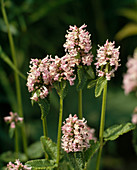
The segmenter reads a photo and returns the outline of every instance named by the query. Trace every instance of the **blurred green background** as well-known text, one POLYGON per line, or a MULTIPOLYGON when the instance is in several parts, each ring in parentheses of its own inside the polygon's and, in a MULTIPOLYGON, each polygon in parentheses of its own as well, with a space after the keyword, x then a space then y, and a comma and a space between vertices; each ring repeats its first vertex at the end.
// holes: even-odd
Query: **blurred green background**
MULTIPOLYGON (((116 41, 116 46, 121 46, 120 51, 121 66, 116 73, 116 75, 109 84, 107 100, 106 123, 106 127, 115 124, 131 121, 131 116, 135 106, 137 105, 137 99, 134 94, 125 95, 122 86, 123 75, 126 70, 127 57, 132 54, 137 45, 137 0, 65 0, 11 0, 5 0, 5 6, 10 24, 10 28, 15 42, 18 67, 21 72, 27 76, 27 72, 29 71, 29 62, 31 58, 42 58, 49 54, 61 56, 65 54, 63 46, 65 39, 66 30, 69 28, 69 25, 76 25, 79 27, 85 23, 87 26, 87 30, 90 32, 92 41, 92 50, 95 57, 96 55, 97 44, 103 45, 107 39, 116 41)), ((0 58, 0 129, 0 154, 8 150, 14 150, 14 141, 9 138, 8 133, 8 126, 3 122, 3 117, 8 115, 11 110, 16 111, 17 104, 14 74, 13 70, 0 58)), ((109 142, 104 148, 102 163, 102 170, 133 170, 137 169, 137 159, 132 144, 132 131, 113 142, 109 142)), ((28 144, 38 141, 42 133, 42 126, 40 116, 40 110, 36 104, 32 107, 30 100, 30 95, 26 86, 26 81, 20 78, 23 104, 23 110, 25 118, 27 135, 28 139, 28 144)), ((96 129, 96 136, 98 137, 101 103, 101 97, 97 98, 94 97, 94 89, 88 90, 85 88, 83 91, 83 108, 84 116, 88 121, 88 125, 96 129)), ((47 117, 49 137, 56 141, 57 133, 57 127, 59 107, 59 99, 55 91, 52 89, 51 98, 51 107, 49 115, 47 117)), ((75 86, 69 88, 69 92, 64 102, 64 110, 63 121, 70 113, 74 114, 77 113, 77 100, 78 96, 75 86)), ((0 44, 4 52, 11 58, 11 54, 9 44, 7 33, 7 29, 0 11, 0 44)), ((89 169, 95 169, 95 158, 89 163, 89 169)))

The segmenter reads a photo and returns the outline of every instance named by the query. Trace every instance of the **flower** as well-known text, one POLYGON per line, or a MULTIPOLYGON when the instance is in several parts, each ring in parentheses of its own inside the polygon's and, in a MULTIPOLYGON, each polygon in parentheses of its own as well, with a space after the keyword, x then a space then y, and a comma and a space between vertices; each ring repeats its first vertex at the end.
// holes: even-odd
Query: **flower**
POLYGON ((74 84, 74 80, 76 79, 76 75, 74 73, 75 69, 74 71, 75 63, 75 59, 73 60, 74 59, 70 57, 69 54, 66 54, 66 55, 61 58, 60 58, 57 56, 55 56, 55 59, 51 59, 52 62, 49 68, 50 72, 50 73, 53 77, 54 81, 58 81, 61 82, 63 80, 68 80, 71 86, 72 85, 74 84))
POLYGON ((135 50, 133 56, 135 57, 133 58, 128 58, 128 61, 126 65, 127 67, 127 72, 128 73, 124 74, 123 79, 123 87, 126 95, 127 94, 128 94, 133 91, 136 91, 137 87, 137 50, 135 50))
POLYGON ((14 164, 11 162, 10 161, 7 165, 7 170, 31 170, 31 167, 27 167, 27 166, 22 164, 19 160, 18 158, 14 163, 14 164))
POLYGON ((132 122, 133 124, 137 124, 137 107, 135 107, 134 112, 132 116, 132 122))
POLYGON ((92 47, 91 44, 90 36, 89 32, 84 29, 85 28, 88 26, 84 24, 79 29, 75 24, 74 26, 70 26, 69 31, 68 29, 66 36, 65 34, 66 40, 66 41, 64 45, 63 45, 65 49, 65 52, 69 52, 68 53, 73 59, 75 58, 76 65, 79 65, 80 63, 87 66, 91 65, 91 64, 93 60, 93 56, 91 52, 92 47))
POLYGON ((112 44, 112 42, 108 42, 108 40, 106 40, 106 44, 105 42, 104 46, 99 46, 99 49, 97 51, 97 56, 96 58, 97 62, 95 63, 96 67, 97 74, 100 78, 101 77, 105 76, 107 80, 110 80, 112 76, 113 77, 114 77, 114 73, 118 68, 119 65, 120 67, 119 60, 120 62, 119 55, 119 50, 120 46, 117 48, 115 48, 115 44, 114 40, 112 44))
POLYGON ((49 69, 49 67, 51 63, 49 58, 52 57, 47 55, 44 59, 40 60, 41 59, 31 59, 30 64, 30 70, 28 74, 27 83, 26 85, 28 86, 28 90, 29 92, 33 92, 33 96, 31 98, 32 100, 37 101, 38 101, 39 96, 42 99, 48 96, 49 90, 49 86, 53 85, 52 84, 53 77, 51 75, 49 69))
POLYGON ((4 117, 5 122, 10 123, 10 127, 13 128, 15 128, 17 123, 22 123, 23 122, 23 118, 18 116, 18 114, 16 113, 10 112, 9 114, 11 115, 9 116, 4 117))
POLYGON ((67 117, 66 122, 63 122, 62 131, 63 134, 62 139, 62 144, 61 144, 63 149, 68 153, 69 152, 73 152, 82 151, 88 149, 90 146, 89 140, 95 140, 96 142, 96 138, 94 136, 94 129, 90 129, 87 125, 87 121, 85 121, 84 117, 81 121, 76 115, 76 114, 73 116, 70 114, 68 118, 67 117))
POLYGON ((75 68, 74 70, 75 64, 77 59, 76 59, 72 57, 71 58, 69 54, 66 54, 66 55, 61 58, 60 58, 57 56, 55 56, 55 58, 50 57, 52 56, 48 56, 41 60, 35 59, 31 59, 30 64, 30 70, 28 74, 27 82, 28 90, 30 93, 31 91, 33 95, 31 96, 33 97, 29 98, 37 102, 39 98, 43 99, 48 96, 49 92, 49 90, 53 85, 55 81, 59 81, 60 82, 63 80, 68 80, 71 86, 72 85, 73 85, 76 78, 76 75, 74 74, 75 68))

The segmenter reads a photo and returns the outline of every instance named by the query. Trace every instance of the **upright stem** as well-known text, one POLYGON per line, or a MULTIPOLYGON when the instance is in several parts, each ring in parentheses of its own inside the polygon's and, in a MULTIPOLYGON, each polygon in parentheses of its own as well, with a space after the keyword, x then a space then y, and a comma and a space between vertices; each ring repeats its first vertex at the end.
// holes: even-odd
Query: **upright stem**
POLYGON ((42 120, 43 126, 43 133, 46 138, 48 136, 47 125, 46 117, 45 116, 42 120))
POLYGON ((102 108, 101 116, 100 129, 99 138, 100 142, 100 146, 97 159, 96 170, 99 170, 101 157, 103 146, 103 136, 105 121, 105 117, 106 103, 107 89, 107 82, 106 84, 103 91, 102 108))
MULTIPOLYGON (((7 27, 8 33, 9 42, 10 44, 11 54, 13 61, 14 64, 17 68, 17 65, 16 56, 14 43, 12 35, 10 31, 9 24, 7 16, 5 9, 3 0, 1 0, 1 7, 4 20, 7 27)), ((16 86, 17 101, 18 105, 18 112, 20 117, 23 117, 23 111, 22 106, 21 93, 20 84, 19 77, 17 73, 18 72, 14 72, 14 74, 16 86)), ((25 125, 23 122, 22 130, 23 146, 25 154, 27 155, 27 140, 25 130, 25 125)))
MULTIPOLYGON (((46 117, 45 117, 43 118, 42 119, 43 129, 43 133, 45 137, 46 139, 48 135, 47 127, 47 124, 46 117)), ((46 152, 45 155, 45 159, 48 160, 48 156, 46 152)))
POLYGON ((63 108, 63 99, 61 95, 60 97, 60 107, 59 118, 58 131, 57 145, 57 160, 56 161, 57 165, 59 165, 60 153, 61 137, 61 130, 62 122, 63 108))
POLYGON ((78 92, 78 115, 79 119, 82 119, 83 115, 82 117, 82 90, 81 88, 78 92))
POLYGON ((15 129, 15 149, 16 159, 18 159, 19 153, 19 149, 18 136, 18 130, 16 126, 15 129))

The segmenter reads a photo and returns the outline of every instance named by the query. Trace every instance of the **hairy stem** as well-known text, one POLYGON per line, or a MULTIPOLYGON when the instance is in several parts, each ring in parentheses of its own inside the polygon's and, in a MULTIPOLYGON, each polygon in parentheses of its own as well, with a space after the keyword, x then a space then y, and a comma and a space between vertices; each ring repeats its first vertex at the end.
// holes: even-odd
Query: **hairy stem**
MULTIPOLYGON (((15 48, 13 39, 12 34, 11 34, 8 20, 7 15, 5 9, 3 0, 1 0, 1 8, 3 16, 8 32, 9 44, 10 44, 11 54, 13 61, 14 64, 17 68, 17 64, 16 57, 15 48)), ((16 71, 14 71, 15 82, 16 86, 17 102, 18 106, 18 110, 19 116, 23 117, 22 101, 21 96, 20 82, 19 77, 16 71)), ((23 146, 25 154, 27 155, 27 140, 25 130, 25 125, 23 122, 22 130, 23 146)))
POLYGON ((82 90, 81 88, 78 92, 78 115, 79 119, 82 119, 83 115, 82 114, 82 90))
POLYGON ((47 125, 46 117, 45 116, 42 120, 43 126, 43 133, 46 138, 48 136, 47 125))
POLYGON ((61 95, 60 97, 60 107, 59 118, 58 131, 57 145, 57 160, 56 161, 57 165, 59 165, 60 153, 61 137, 61 130, 62 122, 63 108, 63 99, 61 95))
POLYGON ((106 84, 103 91, 102 107, 101 117, 100 126, 99 141, 100 139, 100 146, 97 158, 96 170, 99 170, 101 157, 103 146, 103 136, 105 121, 105 117, 106 103, 107 89, 107 82, 106 84))

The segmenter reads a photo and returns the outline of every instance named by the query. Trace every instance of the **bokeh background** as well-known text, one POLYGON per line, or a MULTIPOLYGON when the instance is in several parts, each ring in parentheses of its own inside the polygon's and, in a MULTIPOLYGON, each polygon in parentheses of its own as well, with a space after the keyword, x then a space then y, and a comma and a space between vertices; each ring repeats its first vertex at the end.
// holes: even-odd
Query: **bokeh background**
MULTIPOLYGON (((69 28, 69 25, 76 25, 79 27, 85 23, 87 26, 87 30, 90 32, 92 41, 92 50, 95 57, 98 44, 103 45, 108 38, 111 41, 115 41, 117 47, 120 46, 120 52, 121 66, 116 73, 115 78, 112 79, 108 86, 106 120, 106 127, 115 124, 131 121, 131 116, 135 107, 137 104, 137 99, 133 93, 126 96, 122 87, 123 74, 126 72, 126 63, 129 55, 133 56, 133 52, 137 45, 137 0, 57 0, 11 0, 5 0, 5 5, 10 25, 10 29, 13 36, 16 48, 16 55, 19 69, 26 77, 29 70, 29 62, 31 58, 42 58, 49 54, 53 56, 57 55, 61 57, 65 54, 63 46, 65 39, 66 30, 69 28)), ((14 150, 14 143, 13 139, 10 139, 8 133, 8 126, 3 122, 3 117, 8 115, 11 110, 16 111, 17 106, 14 73, 12 69, 0 58, 0 154, 8 150, 14 150)), ((132 145, 132 132, 129 132, 116 140, 105 145, 103 153, 102 164, 102 170, 137 170, 137 158, 132 145)), ((32 107, 30 100, 30 95, 26 86, 26 81, 20 78, 22 95, 23 109, 26 125, 27 136, 29 145, 39 140, 42 133, 42 126, 40 116, 40 109, 36 104, 32 107)), ((83 91, 83 112, 84 116, 88 121, 88 125, 96 129, 96 136, 98 137, 101 106, 101 97, 95 99, 94 88, 89 90, 85 87, 83 91)), ((51 98, 51 107, 49 115, 47 116, 49 137, 56 142, 59 105, 59 99, 55 91, 52 89, 51 98)), ((77 113, 77 100, 78 96, 75 86, 69 88, 69 92, 64 102, 64 110, 63 121, 70 113, 74 114, 77 113)), ((11 58, 10 48, 7 33, 7 29, 2 16, 2 12, 0 10, 0 45, 5 53, 11 58)), ((95 169, 95 157, 89 162, 89 169, 95 169)))

